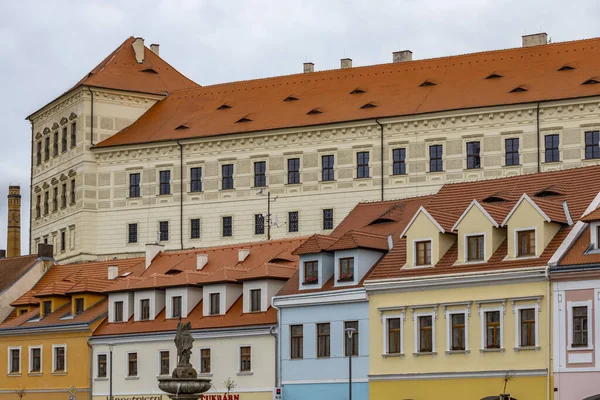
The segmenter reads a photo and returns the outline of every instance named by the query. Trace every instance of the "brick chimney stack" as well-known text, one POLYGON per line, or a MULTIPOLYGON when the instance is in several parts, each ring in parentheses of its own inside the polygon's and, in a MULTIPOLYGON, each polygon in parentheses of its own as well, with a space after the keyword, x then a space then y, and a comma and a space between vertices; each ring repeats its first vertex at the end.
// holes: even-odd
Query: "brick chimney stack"
POLYGON ((20 186, 9 186, 8 201, 8 217, 7 240, 7 257, 21 256, 21 250, 20 246, 21 238, 21 222, 20 217, 21 203, 20 186))

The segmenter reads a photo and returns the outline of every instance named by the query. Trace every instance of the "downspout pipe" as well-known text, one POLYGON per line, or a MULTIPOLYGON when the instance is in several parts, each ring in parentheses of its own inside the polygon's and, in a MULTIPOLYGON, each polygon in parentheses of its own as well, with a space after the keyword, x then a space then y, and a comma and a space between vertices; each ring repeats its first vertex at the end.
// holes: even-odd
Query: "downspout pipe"
POLYGON ((93 396, 92 394, 93 392, 93 348, 90 342, 91 337, 88 337, 86 341, 87 345, 89 349, 89 399, 92 400, 93 396))
POLYGON ((91 125, 90 123, 91 129, 91 145, 93 148, 94 144, 94 132, 93 128, 94 120, 94 96, 93 92, 89 86, 87 88, 91 96, 91 125))
MULTIPOLYGON (((29 205, 29 233, 28 242, 29 253, 27 254, 32 254, 31 240, 32 228, 32 222, 33 218, 32 214, 31 209, 33 202, 33 186, 32 188, 33 180, 33 171, 34 163, 33 159, 34 141, 34 124, 32 120, 30 120, 31 128, 31 154, 30 177, 30 187, 29 200, 30 198, 29 205)), ((37 248, 36 251, 37 254, 37 248)))
POLYGON ((183 189, 184 185, 183 178, 183 147, 179 140, 175 141, 178 145, 180 150, 180 245, 182 250, 184 249, 183 234, 183 197, 184 193, 183 189))
MULTIPOLYGON (((272 326, 269 332, 270 335, 274 337, 275 341, 275 387, 279 387, 279 337, 278 332, 279 318, 278 321, 278 325, 276 326, 272 326)), ((279 308, 278 310, 278 315, 279 313, 279 308)))
POLYGON ((536 111, 536 119, 537 141, 537 172, 541 172, 541 158, 540 153, 541 149, 540 124, 540 102, 537 102, 536 111))
POLYGON ((381 172, 380 170, 381 178, 381 201, 384 201, 384 153, 383 155, 384 149, 384 131, 383 126, 376 118, 375 122, 379 125, 380 129, 380 156, 381 172))

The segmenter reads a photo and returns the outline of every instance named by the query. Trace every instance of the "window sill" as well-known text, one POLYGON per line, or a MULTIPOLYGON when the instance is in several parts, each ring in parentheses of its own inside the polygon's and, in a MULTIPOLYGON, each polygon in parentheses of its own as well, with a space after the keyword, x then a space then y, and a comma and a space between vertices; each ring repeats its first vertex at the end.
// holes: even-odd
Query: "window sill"
POLYGON ((173 194, 171 193, 168 193, 164 194, 158 194, 155 196, 160 197, 164 197, 173 196, 173 194))
POLYGON ((354 180, 364 180, 371 179, 373 178, 369 176, 367 177, 355 177, 354 180))
POLYGON ((93 379, 96 381, 107 381, 110 379, 107 377, 97 377, 93 379))
POLYGON ((514 348, 515 352, 526 351, 538 351, 540 350, 540 346, 524 346, 520 347, 516 347, 514 348))
POLYGON ((127 199, 125 200, 135 200, 140 199, 143 197, 141 196, 130 196, 125 198, 127 199))
POLYGON ((320 183, 334 183, 337 181, 334 179, 332 180, 322 180, 318 182, 320 183))
POLYGON ((7 376, 10 377, 20 377, 23 375, 20 373, 8 373, 7 376))
POLYGON ((188 191, 187 194, 189 195, 200 194, 204 192, 201 190, 197 191, 188 191))
POLYGON ((567 350, 570 351, 590 351, 594 350, 594 347, 589 345, 576 345, 570 344, 572 345, 568 345, 567 350))
POLYGON ((139 376, 129 376, 125 377, 125 380, 138 380, 140 379, 139 376))
POLYGON ((413 356, 417 357, 422 356, 436 356, 437 354, 437 352, 417 352, 413 353, 413 356))
POLYGON ((301 284, 305 285, 318 285, 318 281, 306 281, 301 284))
POLYGON ((248 376, 253 375, 253 372, 251 371, 239 371, 238 373, 237 371, 237 376, 248 376))
POLYGON ((521 168, 522 166, 522 164, 517 164, 515 165, 504 165, 501 167, 506 168, 521 168))
POLYGON ((445 355, 460 354, 469 354, 470 352, 470 350, 449 350, 445 352, 447 354, 445 355))
POLYGON ((349 277, 351 278, 340 278, 336 281, 339 282, 352 282, 354 281, 354 277, 349 277))
POLYGON ((55 376, 66 376, 67 374, 67 372, 54 372, 50 375, 55 376))
POLYGON ((198 373, 198 377, 211 377, 214 375, 211 373, 198 373))
POLYGON ((300 186, 303 184, 300 182, 296 182, 298 183, 286 183, 285 186, 300 186))
POLYGON ((236 188, 231 188, 225 189, 222 188, 218 190, 222 192, 234 191, 235 189, 236 188))
POLYGON ((463 168, 463 171, 483 171, 484 169, 483 167, 480 167, 476 168, 463 168))
POLYGON ((41 377, 43 374, 40 372, 30 372, 28 375, 28 376, 33 377, 41 377))
POLYGON ((487 353, 503 353, 505 352, 505 348, 488 348, 484 349, 480 349, 480 353, 482 354, 487 353))
POLYGON ((444 170, 440 170, 442 171, 428 171, 425 173, 430 174, 441 174, 447 172, 444 170))
POLYGON ((405 353, 384 353, 386 354, 382 354, 383 359, 384 358, 391 357, 398 357, 402 358, 405 357, 405 353))

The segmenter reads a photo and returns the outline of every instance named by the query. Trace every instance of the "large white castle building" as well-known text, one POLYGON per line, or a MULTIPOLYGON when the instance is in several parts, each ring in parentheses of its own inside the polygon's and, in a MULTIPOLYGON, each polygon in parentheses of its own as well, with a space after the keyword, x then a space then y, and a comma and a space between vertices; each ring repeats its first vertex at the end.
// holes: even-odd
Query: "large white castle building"
POLYGON ((143 254, 145 243, 160 241, 167 250, 278 238, 330 231, 360 201, 396 199, 435 192, 444 183, 486 179, 558 169, 579 167, 599 162, 600 98, 600 38, 548 44, 546 33, 522 37, 522 47, 426 60, 414 60, 411 51, 394 52, 392 63, 353 68, 351 59, 341 59, 341 69, 317 72, 312 63, 305 63, 302 74, 206 86, 192 82, 159 57, 159 45, 145 46, 142 38, 129 38, 72 88, 31 115, 32 160, 30 245, 53 243, 58 261, 92 260, 143 254))

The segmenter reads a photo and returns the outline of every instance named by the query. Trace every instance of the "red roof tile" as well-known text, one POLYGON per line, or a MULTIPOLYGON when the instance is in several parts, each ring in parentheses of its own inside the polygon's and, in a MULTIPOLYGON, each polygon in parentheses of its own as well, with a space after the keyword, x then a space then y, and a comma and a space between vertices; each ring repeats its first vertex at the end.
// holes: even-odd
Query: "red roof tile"
POLYGON ((597 208, 597 209, 584 216, 581 220, 584 222, 594 222, 600 220, 600 208, 597 208))
POLYGON ((245 281, 259 279, 265 279, 288 280, 297 270, 297 262, 287 264, 275 263, 270 262, 246 272, 245 272, 239 276, 238 281, 245 281))
POLYGON ((600 264, 600 252, 596 251, 589 251, 591 246, 591 241, 590 228, 588 225, 574 242, 570 248, 560 261, 559 265, 563 266, 576 265, 600 264))
POLYGON ((346 233, 334 243, 326 249, 329 251, 346 250, 360 248, 387 251, 389 247, 387 236, 379 235, 357 231, 350 231, 346 233))
POLYGON ((336 240, 335 238, 323 235, 315 234, 310 237, 295 250, 293 254, 297 255, 317 253, 321 251, 326 249, 333 244, 336 240))

